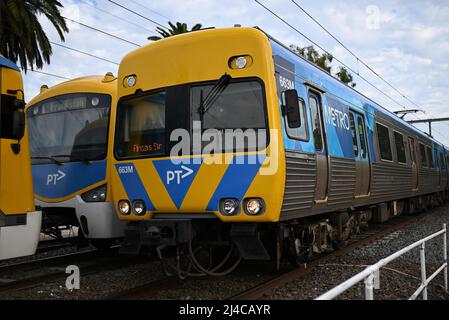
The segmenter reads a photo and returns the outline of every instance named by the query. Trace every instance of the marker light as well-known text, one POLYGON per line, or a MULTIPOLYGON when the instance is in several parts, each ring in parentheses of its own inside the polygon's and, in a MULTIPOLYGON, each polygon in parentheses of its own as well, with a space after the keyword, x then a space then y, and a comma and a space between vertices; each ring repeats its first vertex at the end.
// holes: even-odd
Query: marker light
POLYGON ((235 56, 230 58, 228 64, 231 69, 237 69, 241 70, 247 68, 248 68, 253 64, 253 60, 251 56, 247 55, 243 55, 241 56, 235 56))
POLYGON ((126 77, 124 83, 125 81, 125 87, 134 87, 136 85, 137 81, 137 79, 135 75, 131 75, 131 76, 126 77))
POLYGON ((264 201, 260 198, 253 198, 251 199, 246 199, 244 202, 244 210, 247 215, 251 215, 253 216, 263 214, 265 207, 264 201))
POLYGON ((222 215, 229 216, 237 215, 239 212, 239 201, 236 199, 222 199, 220 202, 220 211, 222 215))
POLYGON ((236 60, 236 64, 237 68, 241 69, 245 68, 247 64, 247 60, 246 58, 242 56, 243 57, 238 57, 236 60))
POLYGON ((134 200, 132 204, 133 209, 133 213, 138 216, 145 215, 146 211, 146 207, 144 201, 142 200, 134 200))
POLYGON ((118 202, 118 206, 119 212, 123 215, 129 215, 131 210, 131 208, 130 204, 128 200, 121 200, 118 202))

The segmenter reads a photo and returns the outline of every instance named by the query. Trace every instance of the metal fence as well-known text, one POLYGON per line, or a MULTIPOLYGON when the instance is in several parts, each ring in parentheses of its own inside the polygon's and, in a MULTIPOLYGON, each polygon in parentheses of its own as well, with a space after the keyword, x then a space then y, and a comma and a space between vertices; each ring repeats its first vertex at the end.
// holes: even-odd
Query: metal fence
POLYGON ((412 250, 419 247, 420 252, 421 274, 421 285, 408 300, 415 300, 422 292, 422 299, 427 301, 427 286, 439 273, 444 272, 444 286, 447 293, 448 291, 448 273, 447 250, 447 228, 445 223, 442 230, 414 243, 403 249, 381 260, 377 263, 366 268, 365 270, 358 274, 317 298, 315 300, 331 300, 337 297, 358 283, 364 280, 365 288, 365 296, 366 300, 374 300, 374 292, 375 282, 380 281, 379 276, 380 269, 399 257, 412 250), (443 264, 429 277, 427 277, 426 268, 426 256, 425 251, 427 242, 439 236, 443 236, 443 264))

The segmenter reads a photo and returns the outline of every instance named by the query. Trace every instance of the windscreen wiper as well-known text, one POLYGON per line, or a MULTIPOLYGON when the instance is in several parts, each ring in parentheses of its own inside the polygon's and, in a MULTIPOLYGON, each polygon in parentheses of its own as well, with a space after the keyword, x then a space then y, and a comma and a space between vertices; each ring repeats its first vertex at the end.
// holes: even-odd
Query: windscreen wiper
POLYGON ((50 157, 48 157, 31 157, 31 159, 36 160, 51 160, 51 161, 59 166, 61 166, 64 164, 53 157, 48 156, 50 157))
POLYGON ((230 81, 232 78, 231 76, 225 73, 218 81, 214 86, 206 97, 207 98, 203 98, 203 92, 201 89, 200 96, 200 105, 198 109, 198 113, 199 113, 201 117, 201 122, 203 119, 203 117, 210 109, 218 99, 227 87, 229 85, 230 81))
POLYGON ((58 158, 69 158, 75 161, 80 161, 86 164, 91 164, 92 162, 92 161, 86 158, 76 156, 68 155, 54 155, 51 157, 58 158))

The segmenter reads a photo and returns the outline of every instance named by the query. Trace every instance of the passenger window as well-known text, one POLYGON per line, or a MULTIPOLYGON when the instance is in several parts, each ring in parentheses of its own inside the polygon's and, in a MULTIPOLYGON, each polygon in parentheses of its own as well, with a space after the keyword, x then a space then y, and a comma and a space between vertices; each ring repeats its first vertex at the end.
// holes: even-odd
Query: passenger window
POLYGON ((424 145, 420 143, 419 145, 420 149, 421 163, 421 167, 428 167, 427 159, 426 154, 425 147, 424 145))
POLYGON ((427 147, 427 150, 429 162, 429 166, 430 168, 434 168, 434 162, 432 149, 429 147, 427 147))
POLYGON ((379 146, 381 159, 384 160, 391 161, 393 160, 391 148, 391 144, 389 136, 389 132, 388 128, 380 124, 377 124, 377 131, 379 146))
POLYGON ((397 132, 394 132, 395 143, 396 147, 398 162, 404 164, 407 162, 406 159, 406 153, 403 135, 397 132))
POLYGON ((299 110, 301 118, 301 126, 298 128, 290 128, 287 119, 287 115, 284 116, 285 123, 287 134, 290 138, 298 140, 307 141, 309 141, 308 126, 306 107, 305 103, 303 99, 299 98, 299 106, 300 110, 299 110))
POLYGON ((312 95, 310 96, 309 97, 309 103, 311 111, 311 119, 313 134, 314 142, 316 151, 323 151, 323 142, 321 126, 319 111, 319 104, 318 99, 316 96, 312 95))
POLYGON ((353 148, 353 149, 355 157, 358 157, 358 143, 355 126, 354 116, 352 112, 349 113, 351 132, 352 130, 353 148))
POLYGON ((363 121, 361 116, 360 115, 356 118, 358 118, 358 129, 360 141, 361 149, 361 157, 365 159, 367 156, 366 143, 365 134, 365 130, 363 121))

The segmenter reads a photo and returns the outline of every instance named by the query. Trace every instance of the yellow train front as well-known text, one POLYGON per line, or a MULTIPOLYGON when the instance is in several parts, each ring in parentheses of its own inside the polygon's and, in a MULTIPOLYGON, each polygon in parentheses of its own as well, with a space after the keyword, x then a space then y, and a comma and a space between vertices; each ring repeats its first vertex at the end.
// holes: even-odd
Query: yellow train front
POLYGON ((233 270, 240 260, 275 260, 279 266, 284 255, 297 265, 311 256, 341 247, 353 234, 359 233, 372 221, 384 222, 393 216, 425 210, 447 199, 447 162, 442 145, 377 104, 296 54, 257 28, 230 28, 197 31, 158 41, 128 54, 121 62, 118 79, 118 100, 114 147, 112 177, 113 200, 120 218, 128 223, 122 251, 135 254, 143 248, 155 248, 161 259, 174 252, 179 256, 178 265, 166 264, 182 277, 193 272, 212 275, 220 275, 233 270))
POLYGON ((281 128, 279 117, 267 110, 279 104, 275 88, 274 69, 267 39, 261 32, 254 29, 235 30, 196 33, 157 42, 125 57, 119 69, 119 101, 117 110, 114 155, 116 162, 112 175, 114 201, 121 219, 131 221, 126 232, 127 238, 123 247, 125 252, 138 252, 142 246, 157 247, 191 243, 191 239, 225 243, 237 243, 241 252, 264 259, 270 258, 257 237, 256 222, 273 222, 279 220, 284 180, 282 164, 277 159, 284 152, 278 145, 279 137, 276 130, 281 128), (226 136, 228 140, 217 145, 206 142, 222 140, 226 136), (249 139, 242 139, 241 132, 242 128, 249 139), (247 224, 234 224, 230 222, 247 222, 247 224))
POLYGON ((98 248, 108 248, 123 237, 124 224, 118 219, 111 201, 110 182, 110 162, 107 156, 108 148, 112 148, 108 142, 114 131, 114 124, 110 122, 110 112, 116 105, 116 78, 110 72, 104 76, 89 76, 70 80, 49 88, 43 86, 40 93, 28 103, 26 111, 29 127, 30 145, 36 204, 43 212, 42 233, 55 238, 64 237, 64 232, 68 234, 72 227, 79 227, 78 235, 80 240, 87 240, 98 248))
POLYGON ((33 199, 33 189, 28 138, 24 111, 25 105, 22 79, 19 68, 13 63, 0 55, 0 108, 1 112, 0 161, 0 260, 23 256, 31 255, 35 253, 39 240, 41 221, 41 212, 35 210, 33 199))

